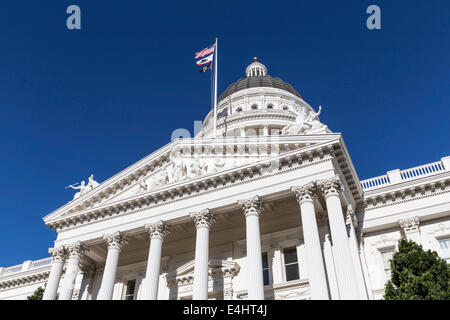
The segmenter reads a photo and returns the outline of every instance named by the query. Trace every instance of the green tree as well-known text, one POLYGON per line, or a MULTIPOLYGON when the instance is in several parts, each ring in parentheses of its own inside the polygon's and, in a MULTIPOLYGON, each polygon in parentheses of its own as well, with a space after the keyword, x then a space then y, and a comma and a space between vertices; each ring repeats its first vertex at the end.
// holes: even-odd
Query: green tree
POLYGON ((435 251, 424 251, 422 247, 414 242, 402 238, 399 242, 398 251, 393 256, 391 263, 391 279, 386 283, 384 299, 389 300, 450 300, 450 291, 449 287, 450 275, 450 268, 444 259, 441 259, 435 251))
POLYGON ((43 298, 44 293, 45 289, 45 285, 44 288, 41 286, 35 290, 33 294, 27 297, 28 300, 42 300, 43 298))

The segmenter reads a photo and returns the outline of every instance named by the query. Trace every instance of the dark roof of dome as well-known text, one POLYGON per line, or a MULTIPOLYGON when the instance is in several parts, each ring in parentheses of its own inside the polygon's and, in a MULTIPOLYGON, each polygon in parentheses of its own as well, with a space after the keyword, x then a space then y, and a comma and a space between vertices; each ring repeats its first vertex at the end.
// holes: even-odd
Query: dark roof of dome
POLYGON ((272 77, 269 75, 262 76, 251 76, 246 78, 242 78, 233 83, 223 92, 219 98, 219 102, 230 95, 241 90, 250 88, 263 87, 270 87, 284 90, 289 92, 301 98, 302 98, 300 94, 288 83, 277 77, 272 77))

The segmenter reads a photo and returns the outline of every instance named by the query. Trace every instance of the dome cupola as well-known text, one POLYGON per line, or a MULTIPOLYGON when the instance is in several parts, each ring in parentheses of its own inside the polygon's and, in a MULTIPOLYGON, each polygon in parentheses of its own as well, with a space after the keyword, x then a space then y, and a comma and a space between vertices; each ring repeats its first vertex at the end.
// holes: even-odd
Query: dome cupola
POLYGON ((267 70, 266 66, 259 62, 257 57, 253 58, 254 62, 247 67, 246 70, 246 75, 247 77, 260 76, 266 76, 267 74, 267 70))
MULTIPOLYGON (((312 129, 312 121, 318 121, 318 114, 305 102, 300 94, 288 83, 277 77, 269 76, 267 67, 255 57, 252 62, 245 70, 246 76, 229 85, 218 99, 217 110, 216 135, 225 136, 264 136, 284 134, 292 134, 296 132, 302 132, 308 129, 312 129), (308 122, 305 127, 302 122, 308 122)), ((212 109, 206 117, 203 123, 202 129, 197 136, 209 137, 213 136, 214 113, 212 109)))

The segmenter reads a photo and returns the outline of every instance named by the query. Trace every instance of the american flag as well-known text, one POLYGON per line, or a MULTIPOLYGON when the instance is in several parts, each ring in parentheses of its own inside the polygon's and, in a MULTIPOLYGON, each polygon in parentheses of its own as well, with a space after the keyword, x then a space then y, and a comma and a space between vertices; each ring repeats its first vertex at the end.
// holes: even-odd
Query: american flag
POLYGON ((205 56, 206 55, 210 54, 210 53, 214 52, 215 48, 215 44, 214 44, 198 52, 196 52, 195 59, 197 59, 205 56))

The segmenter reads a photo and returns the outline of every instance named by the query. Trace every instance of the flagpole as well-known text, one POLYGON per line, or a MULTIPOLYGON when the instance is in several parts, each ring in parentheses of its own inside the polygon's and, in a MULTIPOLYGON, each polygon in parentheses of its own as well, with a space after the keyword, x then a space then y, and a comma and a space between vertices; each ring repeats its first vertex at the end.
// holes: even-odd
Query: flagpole
POLYGON ((217 111, 217 67, 218 49, 217 50, 218 43, 218 39, 216 36, 215 49, 215 54, 214 56, 215 60, 214 73, 215 71, 214 80, 214 137, 216 137, 216 131, 217 111))

